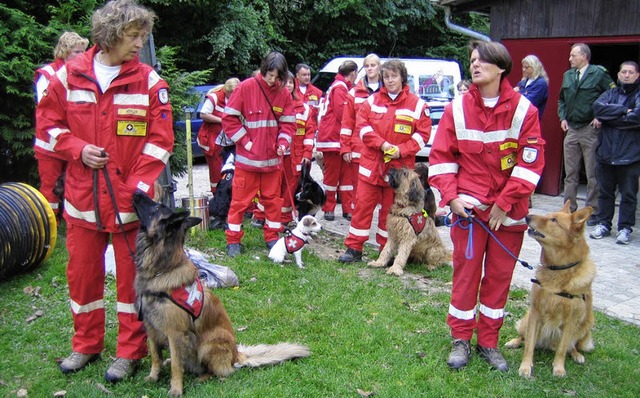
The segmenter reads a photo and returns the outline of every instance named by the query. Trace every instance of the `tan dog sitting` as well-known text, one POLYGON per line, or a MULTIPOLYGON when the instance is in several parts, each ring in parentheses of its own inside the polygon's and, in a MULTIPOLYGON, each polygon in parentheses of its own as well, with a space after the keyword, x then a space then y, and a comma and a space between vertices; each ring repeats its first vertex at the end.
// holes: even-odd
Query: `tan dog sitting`
POLYGON ((387 274, 402 275, 407 261, 417 262, 427 264, 430 270, 434 269, 438 264, 449 262, 451 258, 449 251, 445 248, 436 229, 433 219, 429 217, 423 209, 425 192, 419 176, 416 172, 407 168, 391 169, 389 173, 389 183, 395 192, 394 204, 390 207, 390 213, 387 219, 388 240, 378 259, 367 264, 373 267, 384 267, 395 256, 392 266, 387 270, 387 274))
POLYGON ((569 209, 568 200, 561 211, 542 216, 538 215, 527 215, 527 222, 530 228, 528 234, 542 246, 541 263, 536 272, 531 291, 529 310, 517 326, 518 337, 508 342, 505 346, 516 349, 524 342, 524 350, 519 372, 521 376, 530 377, 532 373, 534 351, 536 347, 555 351, 553 366, 553 376, 566 376, 565 360, 567 352, 576 363, 584 363, 585 359, 581 352, 588 352, 593 349, 592 330, 595 321, 592 307, 593 299, 591 287, 596 274, 596 268, 589 256, 589 248, 584 237, 584 227, 592 212, 592 207, 587 207, 573 213, 569 209))

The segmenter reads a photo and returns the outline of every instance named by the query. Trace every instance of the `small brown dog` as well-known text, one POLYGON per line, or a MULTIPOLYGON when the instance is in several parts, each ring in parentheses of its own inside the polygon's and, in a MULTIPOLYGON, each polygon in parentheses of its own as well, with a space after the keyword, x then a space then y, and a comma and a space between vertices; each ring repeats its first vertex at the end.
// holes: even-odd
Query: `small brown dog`
POLYGON ((428 217, 424 209, 425 192, 419 176, 416 172, 407 168, 394 168, 389 171, 389 183, 395 192, 394 204, 391 206, 387 221, 388 240, 378 259, 367 264, 372 267, 385 267, 395 254, 395 259, 392 266, 387 270, 387 274, 402 275, 407 261, 412 261, 427 264, 429 269, 433 270, 436 266, 451 260, 451 255, 444 246, 436 229, 433 219, 428 217))
POLYGON ((141 223, 137 238, 135 259, 137 270, 135 284, 137 309, 147 331, 152 364, 148 380, 157 382, 162 364, 162 348, 168 348, 171 356, 171 397, 182 396, 184 368, 201 376, 203 380, 211 376, 226 377, 242 366, 252 367, 279 363, 286 360, 311 355, 307 346, 282 342, 276 345, 238 346, 230 319, 221 301, 199 282, 197 269, 185 253, 183 249, 186 231, 202 221, 198 218, 190 217, 187 212, 175 213, 166 206, 155 202, 142 193, 135 193, 134 206, 141 223))
POLYGON ((529 228, 529 235, 542 245, 541 264, 536 273, 530 296, 530 307, 523 319, 517 325, 518 337, 508 342, 506 346, 512 348, 518 348, 524 340, 524 350, 519 372, 520 376, 531 377, 532 373, 534 351, 536 347, 555 351, 553 370, 553 376, 566 376, 565 361, 567 352, 576 363, 584 363, 585 359, 581 352, 588 352, 593 349, 592 330, 595 321, 592 306, 593 299, 591 287, 596 274, 596 268, 589 256, 589 248, 584 237, 584 227, 592 212, 592 207, 586 207, 571 214, 569 208, 570 203, 568 200, 561 211, 542 216, 530 215, 526 217, 529 228))

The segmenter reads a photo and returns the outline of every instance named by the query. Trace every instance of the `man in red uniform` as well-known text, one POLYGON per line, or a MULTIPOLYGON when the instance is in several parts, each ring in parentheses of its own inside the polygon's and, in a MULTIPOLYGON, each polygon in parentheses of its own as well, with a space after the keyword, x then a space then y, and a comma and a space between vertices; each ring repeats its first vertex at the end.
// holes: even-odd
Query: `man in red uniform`
POLYGON ((471 357, 470 344, 474 329, 477 329, 477 353, 493 367, 501 371, 508 371, 508 365, 497 347, 515 262, 497 242, 502 243, 515 256, 519 255, 526 226, 524 218, 528 211, 528 199, 535 189, 544 166, 544 141, 541 136, 537 109, 523 96, 513 90, 506 78, 511 69, 512 61, 505 47, 495 42, 473 42, 470 46, 470 68, 473 84, 467 94, 457 98, 445 108, 430 155, 429 183, 440 191, 442 197, 441 206, 449 205, 454 216, 453 220, 467 219, 470 212, 473 222, 482 222, 494 232, 494 239, 479 225, 471 229, 464 229, 459 225, 454 225, 450 232, 453 243, 453 280, 451 300, 447 320, 453 339, 453 348, 446 362, 452 369, 465 367, 471 357), (465 255, 472 230, 473 258, 467 259, 465 255), (479 299, 479 315, 476 321, 476 307, 479 299))
MULTIPOLYGON (((340 140, 340 153, 350 169, 350 173, 353 177, 352 208, 355 208, 355 200, 358 183, 358 176, 362 143, 357 133, 354 133, 357 113, 364 102, 368 97, 382 88, 382 80, 380 72, 381 66, 380 58, 374 53, 365 56, 363 68, 365 68, 366 74, 348 93, 341 123, 340 140)), ((352 219, 349 215, 348 220, 352 219)))
POLYGON ((402 167, 414 168, 416 153, 428 142, 431 130, 431 121, 427 104, 409 90, 407 69, 400 60, 389 60, 382 65, 384 86, 379 92, 372 95, 363 103, 356 120, 356 130, 363 144, 359 170, 359 193, 356 199, 355 209, 345 244, 347 248, 346 252, 339 257, 339 261, 347 263, 361 261, 363 244, 368 240, 374 209, 381 203, 376 240, 382 251, 387 239, 386 222, 389 210, 394 200, 394 192, 388 183, 388 169, 402 167))
POLYGON ((222 115, 228 99, 239 83, 239 79, 235 78, 230 78, 222 85, 217 86, 208 91, 205 97, 205 101, 201 109, 200 114, 203 121, 197 137, 198 146, 203 150, 208 167, 211 193, 215 195, 216 190, 221 178, 222 159, 221 154, 223 146, 229 146, 229 142, 222 132, 222 115))
POLYGON ((349 59, 340 66, 334 81, 327 91, 325 101, 320 110, 320 120, 316 144, 316 149, 323 153, 324 165, 324 183, 327 199, 322 209, 326 220, 331 221, 335 219, 334 211, 337 203, 336 196, 338 189, 340 190, 340 198, 343 205, 343 217, 348 218, 352 211, 351 207, 353 186, 352 181, 353 177, 347 163, 340 154, 340 134, 342 118, 347 96, 357 76, 357 64, 349 59))
MULTIPOLYGON (((47 200, 55 214, 59 217, 61 216, 59 204, 61 199, 54 191, 58 179, 63 175, 66 163, 63 157, 54 153, 51 144, 47 136, 41 136, 37 134, 34 144, 35 156, 38 162, 38 169, 40 180, 40 191, 47 200)), ((66 62, 70 61, 79 55, 85 52, 88 45, 88 39, 84 38, 73 32, 64 32, 59 39, 54 51, 55 61, 36 70, 34 80, 36 95, 36 103, 39 103, 55 74, 60 69, 64 66, 66 62)))
POLYGON ((282 157, 289 148, 295 129, 295 118, 293 100, 290 92, 283 87, 288 69, 285 57, 280 52, 271 52, 262 62, 259 73, 254 77, 248 78, 241 83, 229 100, 222 118, 223 131, 236 145, 235 172, 232 188, 232 198, 228 216, 228 227, 226 231, 228 256, 235 257, 241 253, 241 240, 244 234, 242 227, 244 213, 258 192, 260 192, 260 203, 264 206, 265 220, 263 235, 269 249, 277 242, 279 237, 281 210, 283 201, 280 193, 282 176, 281 169, 282 157))
POLYGON ((311 116, 316 122, 317 120, 319 103, 322 96, 322 90, 313 85, 310 81, 311 79, 311 69, 309 65, 302 63, 296 65, 295 69, 297 85, 296 90, 296 95, 301 101, 309 106, 312 112, 311 116))
POLYGON ((96 46, 70 62, 56 74, 39 105, 37 111, 39 133, 48 137, 54 151, 67 159, 64 215, 67 225, 67 247, 69 254, 67 275, 75 332, 72 341, 73 353, 59 365, 63 373, 78 371, 99 357, 104 347, 105 323, 104 293, 105 271, 104 255, 110 239, 114 247, 116 266, 118 338, 115 356, 104 377, 114 383, 133 374, 140 359, 147 355, 146 335, 135 308, 134 278, 136 270, 133 257, 138 226, 137 218, 133 208, 133 195, 138 189, 153 197, 153 184, 165 166, 173 148, 172 114, 167 85, 151 67, 139 62, 138 54, 152 29, 155 14, 131 0, 110 1, 94 13, 92 20, 92 38, 96 46))

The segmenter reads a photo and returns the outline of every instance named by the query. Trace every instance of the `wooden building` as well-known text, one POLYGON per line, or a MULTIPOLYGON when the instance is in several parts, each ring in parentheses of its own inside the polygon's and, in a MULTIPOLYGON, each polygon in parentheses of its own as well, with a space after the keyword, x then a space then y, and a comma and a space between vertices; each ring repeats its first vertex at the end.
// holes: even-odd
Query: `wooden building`
POLYGON ((503 43, 509 51, 514 61, 514 66, 508 78, 514 86, 521 77, 521 61, 527 54, 534 54, 539 57, 549 76, 549 97, 542 123, 543 135, 547 141, 545 170, 537 192, 553 195, 561 194, 563 132, 560 128, 557 112, 558 97, 563 73, 570 67, 568 58, 572 44, 581 42, 589 45, 592 52, 591 63, 606 67, 615 82, 620 63, 629 60, 640 62, 640 24, 637 19, 640 14, 640 0, 432 0, 432 2, 450 8, 452 15, 470 12, 487 13, 490 17, 490 39, 503 43))

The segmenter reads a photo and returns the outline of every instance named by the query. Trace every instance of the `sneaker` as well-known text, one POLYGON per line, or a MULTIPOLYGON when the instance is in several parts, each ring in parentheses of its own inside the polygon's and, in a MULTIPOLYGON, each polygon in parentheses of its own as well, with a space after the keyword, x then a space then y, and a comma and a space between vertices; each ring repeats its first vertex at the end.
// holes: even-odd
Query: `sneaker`
POLYGON ((80 370, 90 363, 96 360, 100 357, 100 354, 84 354, 74 351, 60 363, 60 369, 64 375, 66 374, 79 371, 80 370))
POLYGON ((120 358, 116 358, 109 367, 105 375, 105 379, 110 382, 115 383, 133 375, 136 371, 140 361, 139 360, 120 358))
POLYGON ((617 234, 616 243, 619 244, 628 245, 630 242, 630 236, 631 232, 632 232, 630 228, 622 228, 617 234))
POLYGON ((251 225, 256 228, 262 229, 263 228, 265 223, 265 219, 253 219, 251 225))
POLYGON ((477 347, 477 352, 479 356, 488 362, 490 366, 499 371, 504 372, 508 371, 509 367, 507 362, 504 358, 500 352, 499 348, 486 348, 479 345, 477 347))
POLYGON ((226 249, 229 256, 233 258, 241 254, 241 245, 238 243, 234 244, 228 244, 226 249))
POLYGON ((455 339, 452 342, 452 349, 447 360, 448 366, 452 369, 461 369, 467 365, 471 356, 470 344, 469 340, 455 339))
POLYGON ((347 248, 346 252, 338 258, 338 261, 343 263, 347 263, 358 262, 362 261, 362 252, 351 248, 347 248))
POLYGON ((589 235, 590 238, 595 239, 600 239, 607 236, 610 236, 611 234, 610 230, 603 224, 598 224, 594 229, 589 235))
POLYGON ((334 221, 335 219, 335 217, 334 212, 326 212, 324 215, 324 219, 328 221, 334 221))
POLYGON ((269 250, 273 248, 277 242, 279 240, 272 240, 267 242, 266 243, 267 247, 269 250))
POLYGON ((344 213, 343 216, 343 218, 348 219, 346 220, 351 221, 352 217, 351 213, 344 213))

